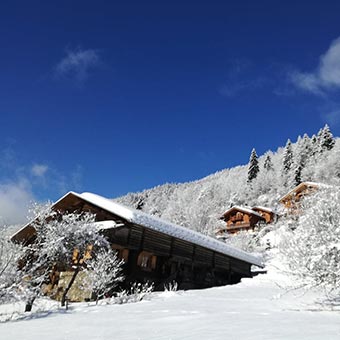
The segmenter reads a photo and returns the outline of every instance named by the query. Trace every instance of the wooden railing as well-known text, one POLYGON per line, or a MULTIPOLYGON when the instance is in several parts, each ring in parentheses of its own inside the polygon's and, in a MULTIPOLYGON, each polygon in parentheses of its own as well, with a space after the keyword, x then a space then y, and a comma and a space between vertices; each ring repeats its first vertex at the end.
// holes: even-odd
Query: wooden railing
POLYGON ((250 227, 250 223, 248 222, 240 222, 242 223, 227 225, 226 229, 233 229, 241 227, 250 227))

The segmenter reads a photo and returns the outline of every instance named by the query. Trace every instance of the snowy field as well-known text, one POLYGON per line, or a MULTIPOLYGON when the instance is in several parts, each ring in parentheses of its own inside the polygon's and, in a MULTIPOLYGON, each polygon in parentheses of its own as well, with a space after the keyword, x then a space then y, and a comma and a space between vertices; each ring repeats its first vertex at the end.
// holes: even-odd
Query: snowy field
MULTIPOLYGON (((72 304, 69 311, 55 309, 51 312, 22 317, 18 316, 16 321, 0 323, 0 340, 30 340, 47 339, 51 340, 82 339, 132 339, 159 340, 182 339, 304 339, 340 339, 340 311, 332 311, 315 303, 316 293, 304 294, 300 291, 287 293, 276 284, 283 282, 284 278, 272 271, 265 275, 260 275, 252 279, 244 279, 240 284, 203 290, 156 293, 152 294, 151 300, 121 305, 104 305, 72 304)), ((0 311, 2 315, 8 307, 2 306, 0 311)))

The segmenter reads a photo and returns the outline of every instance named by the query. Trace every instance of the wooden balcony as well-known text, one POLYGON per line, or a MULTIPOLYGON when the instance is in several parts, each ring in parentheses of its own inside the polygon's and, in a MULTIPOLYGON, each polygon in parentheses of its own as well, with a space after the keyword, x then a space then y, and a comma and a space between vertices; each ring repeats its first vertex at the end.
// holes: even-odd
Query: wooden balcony
POLYGON ((239 231, 245 230, 243 231, 249 230, 255 228, 251 224, 247 222, 242 222, 244 223, 241 223, 229 225, 223 228, 219 228, 216 232, 216 234, 220 234, 227 233, 233 234, 239 231))
POLYGON ((253 226, 248 223, 242 223, 238 224, 228 225, 226 229, 228 233, 234 233, 242 230, 246 230, 253 229, 253 226))

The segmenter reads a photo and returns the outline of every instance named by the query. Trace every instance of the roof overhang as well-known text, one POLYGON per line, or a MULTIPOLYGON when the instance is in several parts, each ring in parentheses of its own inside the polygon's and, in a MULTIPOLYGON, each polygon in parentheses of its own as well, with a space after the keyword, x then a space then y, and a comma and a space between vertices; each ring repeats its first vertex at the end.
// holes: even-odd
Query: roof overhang
POLYGON ((317 189, 322 186, 323 187, 327 186, 321 183, 309 182, 303 182, 301 183, 295 187, 290 191, 279 199, 279 202, 283 203, 286 200, 290 198, 296 194, 302 191, 307 188, 312 187, 316 189, 317 189))
POLYGON ((238 211, 244 213, 255 216, 261 219, 264 219, 262 215, 261 215, 255 211, 254 211, 250 208, 243 207, 239 206, 234 206, 232 207, 223 213, 223 215, 219 218, 221 219, 225 219, 226 215, 227 216, 234 211, 238 211))

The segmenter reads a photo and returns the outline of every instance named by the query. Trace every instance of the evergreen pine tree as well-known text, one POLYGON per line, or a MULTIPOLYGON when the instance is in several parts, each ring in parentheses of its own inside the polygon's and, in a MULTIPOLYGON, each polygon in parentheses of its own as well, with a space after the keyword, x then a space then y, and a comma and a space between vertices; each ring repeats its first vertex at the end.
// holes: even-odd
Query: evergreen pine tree
POLYGON ((323 151, 321 144, 322 144, 322 139, 323 129, 321 128, 318 132, 316 137, 317 139, 317 153, 320 153, 320 155, 323 151))
POLYGON ((313 136, 312 136, 310 145, 311 149, 311 155, 313 156, 317 154, 318 152, 318 139, 316 135, 314 133, 313 136))
POLYGON ((293 155, 292 144, 290 140, 291 139, 288 139, 286 144, 283 156, 282 171, 284 175, 287 175, 291 168, 293 163, 293 155))
POLYGON ((302 167, 300 163, 295 169, 294 176, 295 185, 299 185, 302 181, 301 179, 302 167))
POLYGON ((259 172, 258 157, 255 148, 253 148, 250 157, 248 171, 248 177, 247 182, 249 183, 254 179, 256 178, 259 172))
POLYGON ((321 151, 330 150, 334 147, 335 141, 333 136, 327 123, 321 131, 320 139, 319 140, 319 144, 321 151))
POLYGON ((272 161, 270 154, 267 154, 267 155, 265 159, 264 164, 263 166, 265 170, 270 171, 274 170, 273 164, 272 161))
POLYGON ((299 170, 300 176, 302 171, 305 167, 309 158, 312 156, 311 144, 310 139, 307 134, 304 134, 303 139, 299 136, 298 140, 296 144, 296 148, 294 154, 294 164, 293 168, 294 168, 296 172, 299 167, 299 170))
POLYGON ((305 133, 302 140, 302 148, 304 155, 304 163, 306 163, 309 157, 310 158, 312 155, 312 142, 308 135, 305 133))

